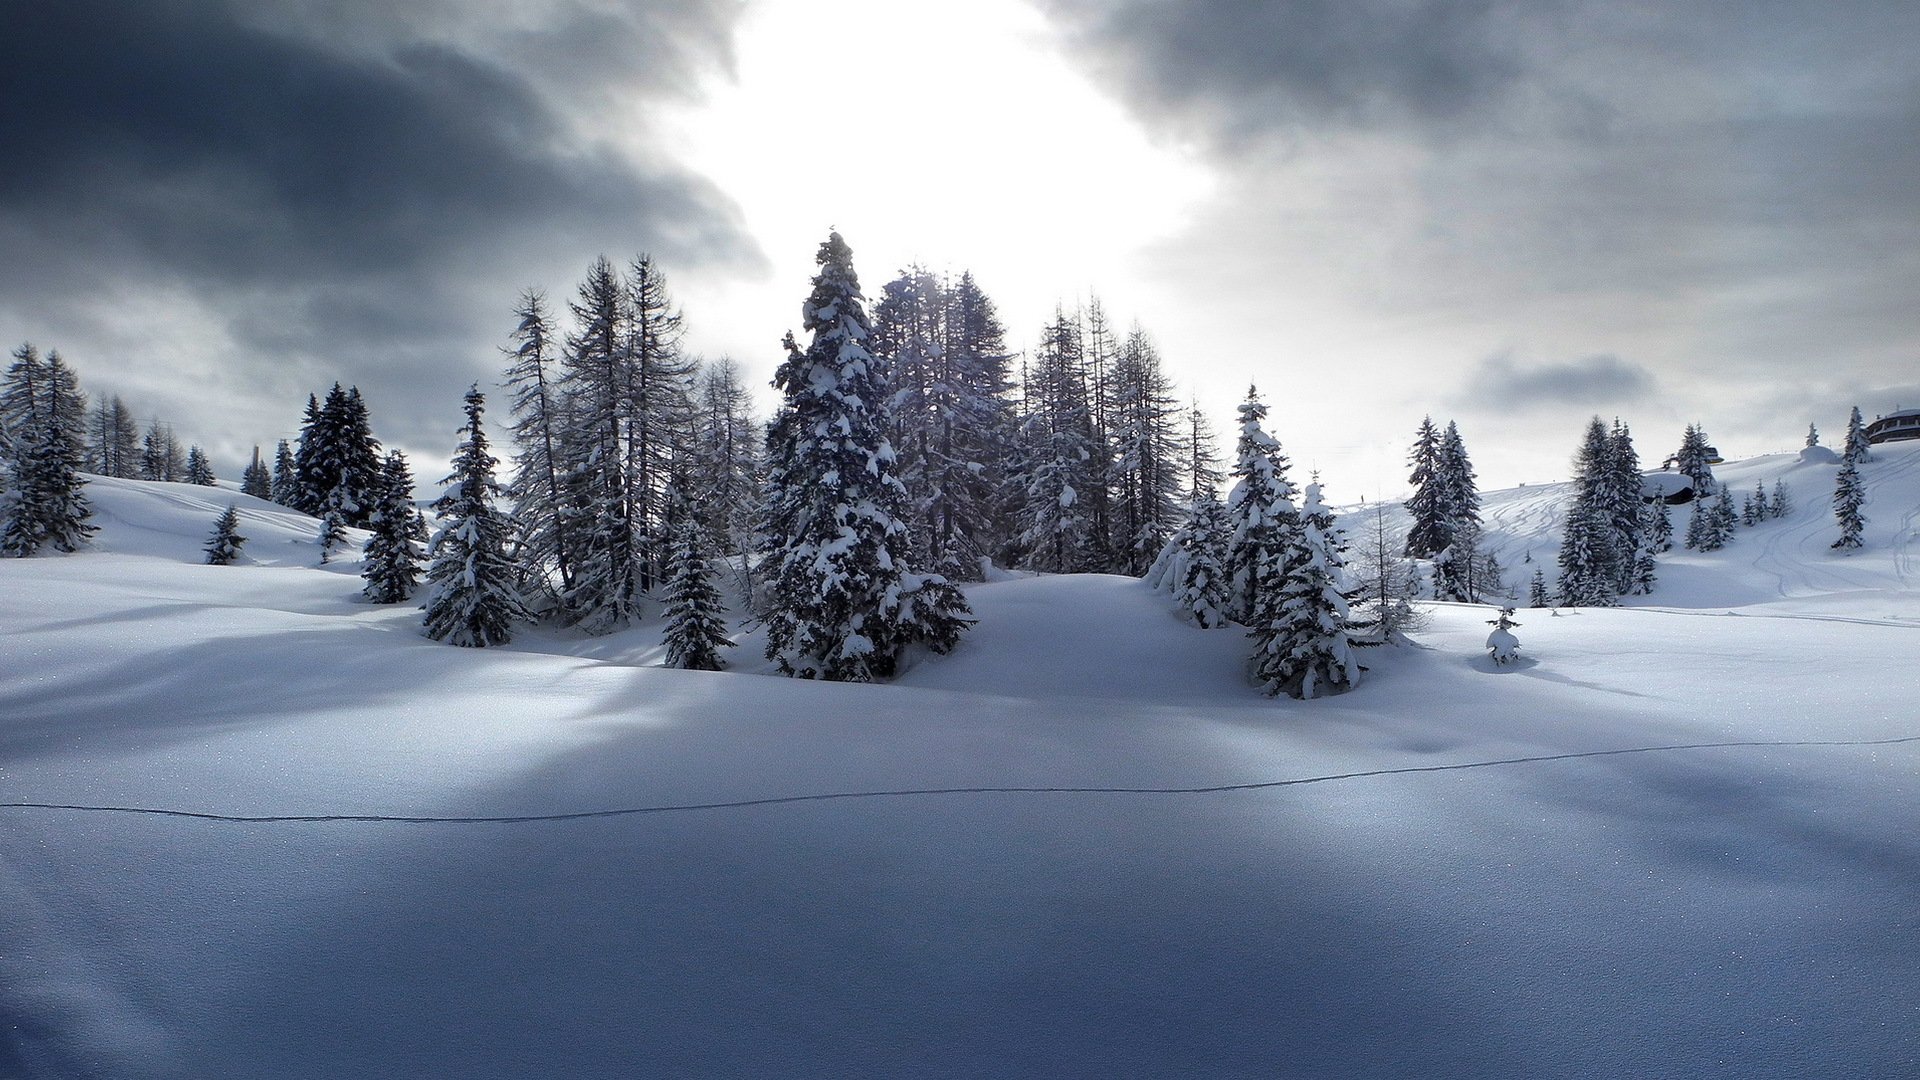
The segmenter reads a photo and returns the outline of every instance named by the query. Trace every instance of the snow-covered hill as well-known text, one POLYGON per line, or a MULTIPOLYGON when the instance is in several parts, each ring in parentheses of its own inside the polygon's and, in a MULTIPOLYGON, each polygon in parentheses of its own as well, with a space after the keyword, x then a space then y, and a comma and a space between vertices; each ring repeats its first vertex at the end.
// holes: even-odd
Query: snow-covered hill
MULTIPOLYGON (((1920 732, 1909 669, 1920 634, 1912 549, 1920 449, 1886 447, 1868 468, 1868 549, 1848 557, 1829 552, 1831 467, 1764 458, 1717 470, 1739 492, 1786 475, 1799 510, 1745 531, 1722 553, 1671 556, 1644 607, 1521 615, 1522 666, 1495 672, 1480 654, 1488 609, 1442 604, 1418 647, 1380 651, 1358 692, 1310 703, 1259 698, 1239 678, 1244 638, 1186 627, 1141 583, 1112 577, 1018 578, 971 589, 981 625, 952 657, 924 659, 893 686, 815 685, 766 676, 749 647, 731 674, 661 670, 651 628, 596 641, 538 632, 502 650, 456 650, 419 637, 417 610, 363 604, 351 560, 317 571, 311 520, 221 490, 100 480, 90 487, 104 529, 92 553, 0 563, 0 876, 0 1077, 1231 1076, 1896 1076, 1918 1071, 1920 732), (239 504, 250 565, 198 565, 214 516, 239 504)), ((1551 557, 1561 491, 1545 486, 1489 494, 1486 517, 1508 564, 1551 557)))
MULTIPOLYGON (((1737 531, 1730 547, 1714 553, 1692 553, 1677 547, 1660 559, 1659 586, 1653 595, 1621 599, 1629 606, 1680 608, 1749 608, 1782 613, 1862 614, 1872 617, 1920 619, 1920 442, 1874 447, 1874 460, 1861 467, 1868 492, 1865 550, 1843 554, 1829 548, 1838 535, 1831 502, 1838 465, 1820 455, 1776 454, 1716 466, 1715 479, 1732 491, 1737 504, 1762 484, 1770 494, 1777 480, 1785 483, 1793 507, 1788 515, 1737 531)), ((1536 563, 1553 581, 1564 514, 1571 497, 1571 484, 1561 483, 1492 491, 1483 495, 1484 542, 1500 562, 1509 585, 1522 599, 1536 563)), ((1386 512, 1390 529, 1404 534, 1406 514, 1397 504, 1386 512)), ((1688 506, 1672 508, 1676 536, 1685 532, 1688 506)))

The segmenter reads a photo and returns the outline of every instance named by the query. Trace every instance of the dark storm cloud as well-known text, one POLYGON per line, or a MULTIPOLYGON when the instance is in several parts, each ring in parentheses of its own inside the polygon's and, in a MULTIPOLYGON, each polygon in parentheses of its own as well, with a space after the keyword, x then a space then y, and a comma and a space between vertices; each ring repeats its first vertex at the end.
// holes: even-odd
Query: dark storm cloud
POLYGON ((579 272, 594 255, 652 250, 668 267, 761 265, 730 201, 700 178, 596 136, 596 110, 682 96, 695 74, 725 66, 735 4, 682 2, 614 7, 555 2, 489 6, 483 19, 467 4, 127 3, 68 0, 10 10, 0 82, 0 243, 0 314, 63 347, 85 375, 112 382, 111 358, 89 355, 87 334, 113 322, 115 302, 172 296, 183 320, 192 309, 210 353, 225 345, 250 365, 232 377, 280 390, 290 366, 311 381, 390 381, 396 398, 438 381, 411 366, 486 368, 515 285, 548 280, 555 265, 579 272))
POLYGON ((1543 6, 1521 8, 1469 0, 1232 0, 1204 3, 1170 3, 1157 0, 1043 0, 1042 6, 1067 30, 1074 46, 1148 116, 1202 129, 1200 133, 1231 141, 1264 133, 1326 124, 1447 123, 1476 112, 1508 91, 1523 74, 1523 61, 1511 39, 1524 11, 1541 18, 1543 6))
POLYGON ((1463 406, 1491 414, 1578 406, 1583 409, 1610 410, 1644 401, 1656 393, 1656 380, 1648 370, 1613 355, 1596 355, 1555 363, 1521 363, 1509 352, 1486 357, 1470 374, 1463 406))

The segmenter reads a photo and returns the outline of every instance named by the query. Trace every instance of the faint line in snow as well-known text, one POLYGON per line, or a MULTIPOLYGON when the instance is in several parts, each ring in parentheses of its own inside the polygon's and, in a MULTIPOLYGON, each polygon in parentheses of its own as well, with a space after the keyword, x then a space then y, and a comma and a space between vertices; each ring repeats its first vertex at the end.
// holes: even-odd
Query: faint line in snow
POLYGON ((847 800, 980 794, 1100 794, 1193 795, 1262 790, 1383 776, 1458 771, 1501 766, 1673 751, 1733 748, 1874 747, 1920 742, 1920 735, 1872 740, 1815 740, 1735 741, 1634 747, 1421 766, 1407 766, 1268 781, 1185 787, 1077 786, 985 786, 831 792, 702 803, 690 803, 543 814, 486 816, 420 816, 364 814, 238 815, 162 808, 29 802, 0 802, 0 809, 29 809, 146 815, 237 823, 290 823, 379 822, 433 824, 505 824, 559 821, 847 800))

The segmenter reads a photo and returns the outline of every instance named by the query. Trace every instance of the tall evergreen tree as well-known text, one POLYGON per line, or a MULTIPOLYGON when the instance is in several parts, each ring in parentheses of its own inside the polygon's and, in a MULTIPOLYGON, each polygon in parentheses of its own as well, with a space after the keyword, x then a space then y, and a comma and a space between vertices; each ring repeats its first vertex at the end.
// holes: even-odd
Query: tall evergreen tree
POLYGON ((202 486, 215 486, 216 479, 205 452, 196 445, 188 449, 186 472, 184 478, 187 483, 202 486))
POLYGON ((411 598, 419 584, 423 552, 414 532, 418 513, 413 503, 413 482, 407 460, 400 450, 388 452, 382 466, 381 479, 369 527, 370 533, 363 549, 363 593, 370 601, 380 604, 399 603, 411 598))
POLYGON ((1112 453, 1111 475, 1113 543, 1118 572, 1136 576, 1143 573, 1182 519, 1180 505, 1182 440, 1180 407, 1163 372, 1158 351, 1143 330, 1136 326, 1129 332, 1109 373, 1112 453))
POLYGON ((277 444, 269 497, 275 503, 292 508, 293 504, 298 498, 299 489, 294 455, 287 440, 281 439, 277 444))
POLYGON ((1198 403, 1189 406, 1187 422, 1187 435, 1184 445, 1186 452, 1186 489, 1188 500, 1199 498, 1203 492, 1215 493, 1225 477, 1214 429, 1198 403))
POLYGON ((1863 531, 1866 520, 1861 511, 1865 500, 1865 491, 1859 475, 1857 461, 1844 459, 1836 478, 1836 486, 1832 501, 1836 518, 1840 528, 1840 537, 1830 546, 1845 551, 1863 547, 1863 531))
POLYGON ((511 436, 515 444, 514 471, 506 492, 524 546, 519 556, 529 593, 564 597, 573 593, 576 521, 565 480, 567 467, 563 448, 567 434, 568 414, 560 389, 560 344, 543 294, 530 288, 521 294, 514 312, 517 322, 511 337, 514 345, 503 350, 510 359, 504 380, 511 395, 511 436))
POLYGON ((1793 507, 1784 479, 1776 479, 1768 509, 1769 516, 1776 518, 1783 517, 1790 513, 1793 507))
POLYGON ((205 548, 205 562, 209 565, 228 566, 237 559, 247 538, 238 532, 239 521, 236 506, 230 503, 216 521, 214 532, 205 548))
POLYGON ((821 245, 811 294, 803 307, 803 327, 811 338, 804 352, 788 335, 788 356, 774 376, 784 402, 768 429, 768 489, 763 553, 769 576, 768 655, 786 675, 842 681, 866 681, 893 676, 906 646, 922 642, 938 653, 949 650, 972 619, 962 597, 944 578, 915 576, 906 570, 907 537, 898 515, 906 492, 893 471, 895 455, 886 435, 891 426, 887 372, 867 349, 870 329, 849 248, 836 232, 821 245))
POLYGON ((1697 497, 1711 496, 1715 491, 1715 486, 1706 434, 1698 425, 1689 424, 1684 431, 1682 444, 1672 459, 1676 471, 1690 478, 1697 497))
POLYGON ((1347 588, 1330 513, 1322 502, 1320 484, 1309 483, 1285 559, 1285 575, 1277 581, 1280 588, 1264 590, 1258 601, 1250 635, 1256 644, 1251 664, 1254 676, 1269 696, 1283 691, 1296 698, 1308 699, 1353 688, 1362 673, 1348 638, 1349 612, 1344 593, 1347 588))
POLYGON ((1232 528, 1225 507, 1216 494, 1208 490, 1190 503, 1187 519, 1164 546, 1163 553, 1149 573, 1149 581, 1170 593, 1186 617, 1203 630, 1227 625, 1230 596, 1228 548, 1232 528))
POLYGON ((1810 423, 1804 445, 1809 448, 1819 445, 1819 436, 1816 424, 1810 423))
POLYGON ((1631 559, 1631 551, 1622 553, 1615 521, 1619 508, 1612 438, 1606 426, 1597 415, 1591 419, 1582 445, 1576 456, 1573 500, 1565 521, 1559 561, 1559 600, 1565 606, 1613 606, 1624 577, 1621 567, 1631 559))
POLYGON ((8 432, 4 464, 9 475, 7 489, 0 498, 0 555, 19 557, 30 556, 46 545, 67 553, 84 546, 95 532, 80 470, 85 461, 85 400, 72 373, 53 355, 40 362, 29 345, 15 352, 16 363, 9 368, 5 385, 0 388, 0 423, 8 432))
POLYGON ((1029 409, 1022 425, 1025 495, 1020 518, 1020 543, 1025 553, 1024 564, 1031 569, 1062 573, 1099 571, 1107 567, 1106 539, 1094 519, 1090 492, 1104 486, 1103 456, 1092 423, 1081 329, 1063 310, 1058 309, 1047 326, 1024 385, 1029 409))
POLYGON ((735 645, 726 635, 725 608, 714 582, 713 564, 707 553, 706 528, 677 484, 670 491, 668 526, 669 549, 665 567, 665 627, 666 667, 714 671, 724 668, 720 650, 735 645))
POLYGON ((1616 418, 1607 436, 1604 483, 1596 497, 1603 501, 1610 515, 1613 538, 1612 546, 1618 560, 1616 568, 1616 591, 1623 594, 1651 589, 1653 549, 1646 528, 1644 484, 1639 461, 1628 426, 1616 418))
POLYGON ((611 263, 603 257, 595 261, 570 304, 577 328, 567 337, 563 389, 570 407, 565 439, 567 515, 580 523, 574 538, 574 583, 564 599, 570 618, 589 633, 608 633, 625 628, 637 617, 645 575, 634 501, 638 486, 629 474, 628 435, 634 422, 628 370, 632 366, 631 297, 611 263))
POLYGON ((671 299, 664 274, 650 255, 642 254, 630 262, 626 279, 631 320, 622 394, 628 419, 624 432, 625 473, 631 492, 629 497, 641 591, 651 591, 660 577, 665 556, 664 532, 666 487, 672 470, 685 467, 696 416, 692 396, 695 365, 681 350, 684 320, 671 299))
POLYGON ((1239 406, 1240 432, 1232 475, 1237 480, 1226 501, 1231 530, 1227 565, 1230 587, 1229 617, 1246 624, 1262 616, 1262 597, 1276 595, 1288 574, 1287 560, 1300 525, 1293 499, 1294 489, 1287 477, 1289 463, 1278 442, 1263 429, 1267 408, 1251 385, 1246 400, 1239 406))
POLYGON ((1423 418, 1409 454, 1409 463, 1413 470, 1409 478, 1414 490, 1404 505, 1411 518, 1404 554, 1413 558, 1430 558, 1447 548, 1451 541, 1447 496, 1447 481, 1441 458, 1442 433, 1429 416, 1423 418))
POLYGON ((320 513, 322 497, 332 485, 320 474, 317 462, 325 444, 331 440, 330 419, 324 414, 317 396, 309 394, 294 454, 294 477, 291 501, 284 502, 292 509, 311 515, 320 513))
POLYGON ((493 505, 499 490, 492 472, 498 461, 491 455, 483 427, 484 397, 475 385, 465 395, 466 424, 443 495, 433 504, 441 525, 430 545, 427 577, 433 592, 426 606, 425 631, 430 638, 468 647, 483 647, 510 642, 514 622, 531 619, 516 590, 517 573, 505 553, 511 523, 493 505))
POLYGON ((1846 435, 1843 456, 1844 460, 1857 465, 1872 460, 1869 443, 1860 409, 1855 405, 1851 410, 1846 435))

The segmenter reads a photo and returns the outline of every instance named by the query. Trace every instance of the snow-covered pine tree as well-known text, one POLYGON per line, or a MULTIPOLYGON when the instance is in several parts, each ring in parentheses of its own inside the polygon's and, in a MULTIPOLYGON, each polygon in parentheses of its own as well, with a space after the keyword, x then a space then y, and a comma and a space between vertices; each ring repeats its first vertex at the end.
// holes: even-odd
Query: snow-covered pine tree
POLYGON ((1169 570, 1169 588, 1176 602, 1191 621, 1200 628, 1209 629, 1226 625, 1230 594, 1227 551, 1232 529, 1225 506, 1213 492, 1202 493, 1191 505, 1188 519, 1168 542, 1169 548, 1178 554, 1169 570))
POLYGON ((32 443, 39 428, 46 395, 47 368, 36 347, 30 342, 18 346, 12 353, 12 362, 7 371, 4 386, 0 388, 0 461, 17 461, 32 443))
POLYGON ((1846 458, 1836 476, 1836 486, 1832 501, 1836 518, 1840 528, 1840 537, 1830 546, 1845 551, 1860 548, 1863 544, 1863 531, 1866 520, 1861 511, 1866 497, 1855 459, 1846 458))
POLYGON ((510 434, 516 448, 513 474, 505 490, 522 545, 518 562, 524 573, 523 592, 533 603, 546 596, 555 602, 573 592, 574 521, 569 511, 562 447, 568 416, 559 388, 559 342, 542 292, 528 288, 519 297, 514 312, 517 323, 511 335, 512 346, 502 350, 509 359, 504 382, 510 394, 510 434))
POLYGON ((1428 559, 1445 550, 1452 541, 1448 508, 1447 482, 1441 458, 1442 434, 1428 415, 1423 418, 1409 453, 1409 463, 1413 471, 1408 480, 1414 490, 1404 504, 1411 518, 1404 553, 1411 558, 1428 559))
POLYGON ((941 356, 953 394, 952 406, 933 445, 945 474, 937 483, 942 502, 934 508, 939 534, 947 537, 940 564, 965 573, 958 580, 974 580, 983 574, 981 559, 1005 550, 1017 531, 1008 509, 1008 471, 1013 467, 1018 424, 1011 401, 1010 354, 994 303, 968 271, 948 288, 941 356))
POLYGON ((1249 635, 1255 643, 1251 664, 1254 679, 1269 696, 1283 691, 1296 698, 1308 699, 1353 688, 1362 672, 1348 637, 1349 611, 1345 596, 1347 586, 1338 555, 1338 541, 1332 533, 1332 516, 1323 503, 1319 483, 1309 483, 1285 556, 1283 573, 1263 588, 1249 635))
POLYGON ((259 499, 270 500, 272 492, 272 479, 270 470, 263 460, 260 447, 256 444, 253 449, 252 460, 243 472, 241 487, 242 493, 259 499))
POLYGON ((1787 486, 1783 479, 1776 479, 1768 507, 1769 517, 1778 518, 1786 516, 1792 509, 1792 504, 1787 486))
POLYGON ((1698 551, 1714 551, 1723 548, 1732 538, 1738 520, 1730 490, 1722 486, 1714 500, 1703 512, 1705 521, 1698 551))
MULTIPOLYGON (((332 485, 331 481, 321 476, 317 463, 325 445, 333 439, 331 420, 323 411, 316 395, 310 393, 305 409, 293 459, 293 483, 290 500, 283 504, 302 513, 316 515, 320 512, 322 498, 332 485)), ((337 382, 334 389, 339 390, 337 382)))
POLYGON ((634 500, 638 486, 629 475, 628 433, 634 423, 629 370, 632 366, 631 297, 611 263, 602 256, 591 266, 570 306, 577 328, 567 337, 562 391, 569 405, 568 423, 561 442, 567 469, 565 514, 580 525, 570 536, 574 551, 574 587, 562 598, 570 619, 591 635, 624 629, 637 617, 645 573, 634 500))
POLYGON ((761 473, 760 452, 765 438, 752 413, 752 402, 736 364, 729 356, 702 363, 698 380, 697 433, 691 448, 691 485, 694 509, 723 557, 740 556, 737 566, 740 592, 752 604, 755 590, 750 553, 755 549, 754 532, 761 473))
POLYGON ((229 565, 237 559, 247 538, 238 532, 239 522, 236 505, 230 503, 216 521, 214 531, 204 550, 206 564, 222 566, 229 565))
POLYGON ((1186 453, 1186 493, 1189 501, 1198 497, 1203 492, 1216 492, 1224 479, 1218 442, 1213 426, 1198 403, 1189 406, 1187 417, 1187 433, 1184 442, 1186 453))
POLYGON ((673 303, 665 276, 651 255, 643 253, 630 261, 626 277, 630 336, 621 395, 628 420, 623 433, 630 511, 641 592, 650 592, 659 580, 664 560, 665 492, 671 471, 685 466, 696 416, 692 395, 695 363, 681 351, 684 319, 673 303))
POLYGON ((1671 551, 1673 538, 1673 527, 1669 505, 1663 497, 1656 496, 1647 502, 1647 515, 1644 528, 1650 548, 1656 554, 1671 551))
POLYGON ((1813 447, 1819 445, 1819 436, 1816 424, 1810 423, 1805 441, 1805 447, 1813 447))
POLYGON ((1550 608, 1552 604, 1543 568, 1536 566, 1529 587, 1529 607, 1539 609, 1550 608))
POLYGON ((1293 500, 1294 490, 1287 476, 1289 463, 1278 442, 1262 426, 1268 410, 1252 385, 1244 402, 1239 406, 1240 430, 1232 476, 1237 480, 1226 501, 1231 531, 1228 546, 1229 618, 1247 625, 1271 611, 1273 596, 1288 577, 1287 557, 1294 548, 1300 522, 1293 500), (1261 608, 1264 596, 1269 608, 1261 608))
POLYGON ((1111 486, 1114 466, 1113 430, 1114 426, 1111 374, 1117 363, 1119 341, 1098 295, 1090 295, 1086 305, 1075 318, 1082 345, 1082 371, 1091 433, 1092 467, 1088 484, 1079 491, 1093 543, 1094 560, 1088 568, 1096 572, 1116 572, 1121 563, 1114 523, 1111 486))
POLYGON ((1604 483, 1600 495, 1610 514, 1614 551, 1618 560, 1616 571, 1616 591, 1623 594, 1651 588, 1653 551, 1646 535, 1645 525, 1643 481, 1639 461, 1628 426, 1616 417, 1607 435, 1604 483))
POLYGON ((1476 477, 1455 422, 1449 421, 1440 437, 1436 463, 1440 507, 1445 519, 1446 547, 1434 557, 1435 594, 1438 599, 1477 602, 1481 594, 1503 588, 1485 574, 1488 557, 1479 551, 1480 519, 1476 477))
POLYGON ((1843 456, 1844 460, 1857 465, 1872 460, 1870 448, 1861 411, 1857 405, 1851 409, 1846 435, 1843 456))
POLYGON ((84 546, 98 528, 90 523, 91 507, 85 496, 80 469, 85 460, 85 399, 72 372, 53 353, 41 362, 29 344, 21 346, 0 395, 0 418, 9 433, 5 465, 9 474, 8 488, 0 499, 0 556, 28 557, 46 545, 67 553, 84 546))
POLYGON ((390 451, 383 463, 380 484, 369 526, 370 534, 363 549, 363 594, 375 604, 400 603, 412 597, 419 583, 423 553, 414 532, 418 513, 413 503, 413 480, 403 452, 390 451))
POLYGON ((1756 490, 1744 496, 1740 514, 1740 521, 1743 526, 1750 527, 1756 525, 1767 516, 1767 495, 1763 481, 1756 481, 1756 490))
POLYGON ((493 472, 497 460, 490 454, 483 426, 484 398, 475 384, 465 395, 466 424, 443 495, 432 506, 441 524, 428 549, 431 562, 426 576, 433 592, 425 607, 425 633, 431 638, 466 647, 483 647, 510 642, 514 623, 531 619, 515 588, 518 574, 505 553, 511 523, 493 506, 498 491, 493 472))
POLYGON ((725 607, 714 581, 714 568, 708 554, 707 531, 691 500, 684 495, 683 480, 671 486, 667 517, 668 550, 665 565, 665 630, 666 666, 681 669, 716 671, 725 667, 719 650, 735 645, 726 635, 725 607))
POLYGON ((139 479, 151 481, 163 481, 168 479, 167 438, 160 424, 155 419, 144 432, 139 460, 139 479))
POLYGON ((1024 387, 1029 410, 1020 432, 1028 461, 1024 476, 1025 490, 1019 518, 1019 541, 1027 568, 1054 573, 1097 572, 1108 566, 1106 539, 1096 528, 1088 493, 1104 486, 1103 456, 1092 424, 1080 326, 1058 308, 1053 319, 1044 330, 1024 387))
POLYGON ((193 445, 188 450, 185 482, 200 486, 216 486, 216 479, 206 455, 200 447, 193 445))
POLYGON ((1351 574, 1356 583, 1352 598, 1355 645, 1398 643, 1427 624, 1426 615, 1413 605, 1419 593, 1417 569, 1402 555, 1386 522, 1384 505, 1376 505, 1357 543, 1351 574))
POLYGON ((1715 483, 1709 458, 1709 446, 1705 432, 1698 425, 1689 424, 1684 431, 1682 444, 1672 460, 1676 471, 1689 477, 1697 497, 1702 498, 1715 494, 1715 483))
POLYGON ((1687 528, 1684 535, 1683 545, 1688 550, 1701 550, 1710 530, 1711 514, 1707 500, 1700 497, 1692 499, 1687 528))
POLYGON ((1656 584, 1658 570, 1656 554, 1662 550, 1662 528, 1670 535, 1671 525, 1666 515, 1666 505, 1661 498, 1655 497, 1639 504, 1638 509, 1641 516, 1641 526, 1630 557, 1624 593, 1634 595, 1649 595, 1656 584))
POLYGON ((919 642, 938 652, 948 651, 971 619, 961 594, 942 577, 912 575, 905 567, 908 538, 898 516, 906 492, 893 472, 894 452, 885 435, 891 426, 887 372, 865 347, 871 334, 849 248, 836 231, 820 247, 812 291, 803 308, 803 326, 811 338, 804 352, 788 335, 788 356, 774 376, 784 402, 768 428, 768 484, 763 549, 768 580, 767 654, 787 675, 841 681, 870 681, 895 675, 904 649, 919 642))
POLYGON ((1621 553, 1615 522, 1619 506, 1612 439, 1608 429, 1598 416, 1593 416, 1575 461, 1574 496, 1565 521, 1559 560, 1559 598, 1564 606, 1613 606, 1623 579, 1622 565, 1631 559, 1631 552, 1621 553))
POLYGON ((1181 411, 1164 374, 1156 347, 1143 330, 1136 326, 1127 335, 1110 374, 1111 439, 1114 451, 1111 472, 1113 543, 1118 572, 1136 576, 1144 572, 1181 520, 1180 495, 1181 411))
POLYGON ((325 507, 319 517, 320 525, 316 535, 316 541, 321 549, 319 562, 323 565, 330 562, 334 553, 344 548, 347 541, 346 530, 347 526, 344 514, 337 507, 325 507))
POLYGON ((277 504, 290 507, 298 497, 298 484, 294 455, 287 440, 278 440, 272 474, 269 499, 277 504))

